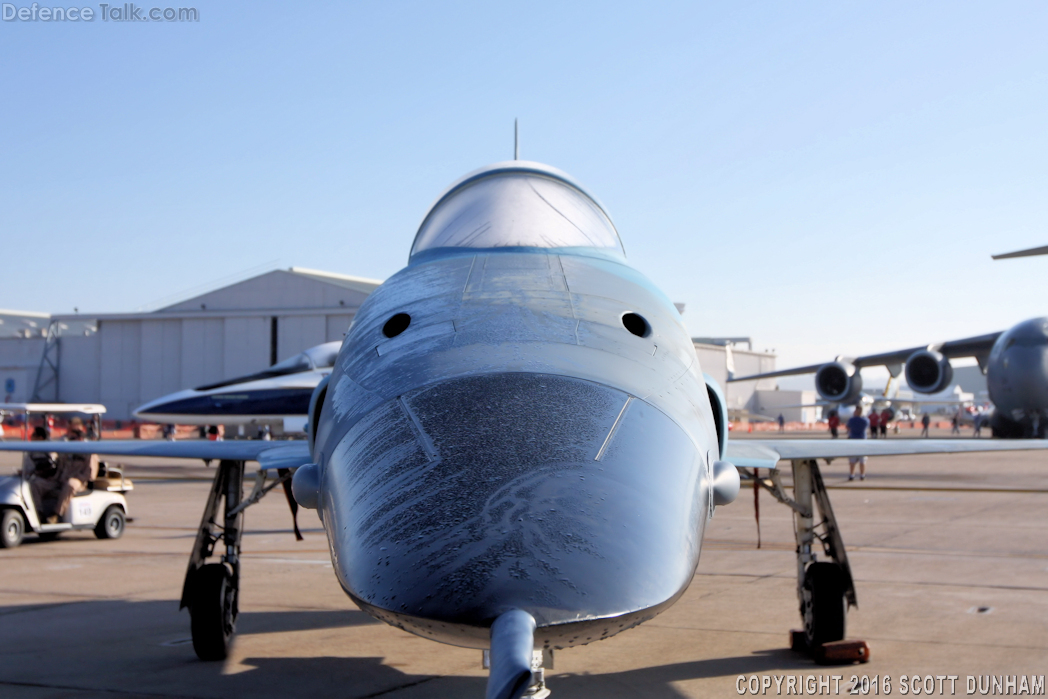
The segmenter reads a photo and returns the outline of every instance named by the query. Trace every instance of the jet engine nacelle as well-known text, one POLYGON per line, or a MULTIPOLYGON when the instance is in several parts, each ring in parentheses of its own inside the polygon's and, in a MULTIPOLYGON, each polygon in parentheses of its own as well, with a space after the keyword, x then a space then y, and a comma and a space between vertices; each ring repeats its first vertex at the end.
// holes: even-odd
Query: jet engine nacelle
POLYGON ((823 365, 816 373, 815 378, 816 389, 822 399, 828 401, 848 404, 856 402, 860 397, 862 389, 862 381, 861 376, 852 363, 841 361, 837 361, 823 365))
POLYGON ((937 393, 945 389, 951 384, 953 377, 953 371, 948 359, 938 352, 931 350, 921 350, 910 356, 906 363, 905 370, 906 381, 912 390, 924 394, 930 394, 937 393))

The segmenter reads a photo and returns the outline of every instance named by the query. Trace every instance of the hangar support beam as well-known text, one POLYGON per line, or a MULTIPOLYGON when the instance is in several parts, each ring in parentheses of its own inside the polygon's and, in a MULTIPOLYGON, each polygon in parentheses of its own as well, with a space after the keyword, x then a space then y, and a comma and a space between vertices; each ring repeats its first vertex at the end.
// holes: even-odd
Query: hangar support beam
POLYGON ((52 319, 48 327, 41 362, 39 366, 32 394, 29 402, 33 403, 52 402, 59 402, 59 362, 60 340, 60 324, 58 320, 52 319))

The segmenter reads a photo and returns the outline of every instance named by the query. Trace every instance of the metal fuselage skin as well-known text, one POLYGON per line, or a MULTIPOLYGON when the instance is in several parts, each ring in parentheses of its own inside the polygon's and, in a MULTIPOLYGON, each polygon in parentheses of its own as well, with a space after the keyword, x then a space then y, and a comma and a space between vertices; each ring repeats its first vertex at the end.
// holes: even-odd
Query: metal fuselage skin
POLYGON ((355 318, 314 418, 314 456, 320 470, 319 512, 326 530, 335 570, 344 590, 363 609, 382 620, 425 637, 455 645, 485 648, 492 620, 512 608, 524 609, 537 620, 536 646, 565 647, 600 640, 651 618, 674 602, 690 583, 697 565, 704 528, 712 509, 710 466, 719 457, 716 428, 704 377, 675 307, 646 278, 619 259, 586 250, 547 248, 446 248, 420 255, 371 294, 355 318), (383 333, 384 324, 398 312, 411 315, 408 328, 391 339, 383 333), (648 325, 643 337, 628 332, 621 319, 627 312, 641 315, 648 325))
POLYGON ((1048 318, 1034 318, 1018 324, 1002 334, 995 342, 986 369, 988 393, 994 406, 993 425, 1005 434, 1012 436, 1042 436, 1048 421, 1048 318))

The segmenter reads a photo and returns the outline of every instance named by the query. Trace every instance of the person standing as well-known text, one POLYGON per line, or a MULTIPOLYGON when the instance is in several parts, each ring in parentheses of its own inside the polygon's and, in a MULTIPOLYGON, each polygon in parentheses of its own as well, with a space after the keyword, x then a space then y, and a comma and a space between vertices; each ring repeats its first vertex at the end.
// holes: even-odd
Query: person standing
POLYGON ((785 421, 784 416, 781 412, 778 416, 777 420, 779 428, 779 432, 781 433, 785 431, 784 426, 785 421))
POLYGON ((838 438, 838 431, 840 423, 840 419, 837 411, 835 410, 830 412, 827 423, 833 440, 838 438))
POLYGON ((930 417, 926 411, 923 415, 921 422, 922 424, 922 431, 921 436, 926 438, 929 437, 930 417))
MULTIPOLYGON (((866 439, 867 429, 871 427, 870 420, 862 416, 863 410, 862 406, 856 406, 854 414, 846 424, 849 439, 866 439)), ((855 474, 855 468, 858 464, 860 473, 860 480, 865 480, 865 468, 867 460, 867 456, 849 457, 849 481, 854 480, 855 474)))
MULTIPOLYGON (((871 407, 871 411, 868 420, 870 434, 870 438, 876 439, 877 437, 879 426, 879 416, 875 409, 871 407)), ((857 409, 857 414, 861 414, 861 410, 857 409)))
POLYGON ((892 411, 889 407, 881 411, 879 424, 880 426, 880 433, 882 438, 886 438, 889 424, 894 416, 892 411))
POLYGON ((960 433, 959 425, 960 421, 960 409, 952 416, 951 426, 951 435, 957 434, 958 436, 960 433))

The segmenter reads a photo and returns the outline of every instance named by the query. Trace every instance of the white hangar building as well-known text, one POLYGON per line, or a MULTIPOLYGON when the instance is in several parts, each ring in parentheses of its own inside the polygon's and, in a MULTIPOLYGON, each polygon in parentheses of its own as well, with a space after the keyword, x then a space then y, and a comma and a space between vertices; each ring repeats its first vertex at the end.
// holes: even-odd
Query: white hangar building
POLYGON ((96 332, 64 333, 48 337, 41 369, 37 399, 105 404, 110 419, 127 420, 138 405, 172 392, 257 372, 317 344, 342 340, 354 316, 365 298, 382 282, 375 280, 293 267, 287 270, 275 270, 148 313, 52 316, 51 327, 94 320, 96 332), (51 357, 56 368, 52 370, 47 358, 51 357))

